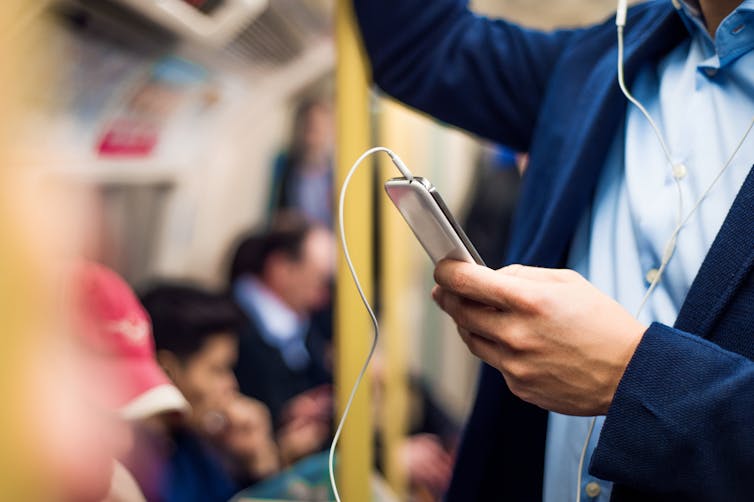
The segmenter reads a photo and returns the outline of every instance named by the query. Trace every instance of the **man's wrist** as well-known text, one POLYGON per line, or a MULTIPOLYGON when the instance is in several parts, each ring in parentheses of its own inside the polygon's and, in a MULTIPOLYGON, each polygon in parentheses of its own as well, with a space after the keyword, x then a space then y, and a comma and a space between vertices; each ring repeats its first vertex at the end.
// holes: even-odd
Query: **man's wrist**
POLYGON ((611 407, 621 381, 642 339, 649 328, 637 321, 633 325, 625 328, 625 338, 627 342, 624 348, 617 354, 618 358, 613 370, 613 374, 609 381, 611 382, 600 410, 600 415, 606 415, 611 407))

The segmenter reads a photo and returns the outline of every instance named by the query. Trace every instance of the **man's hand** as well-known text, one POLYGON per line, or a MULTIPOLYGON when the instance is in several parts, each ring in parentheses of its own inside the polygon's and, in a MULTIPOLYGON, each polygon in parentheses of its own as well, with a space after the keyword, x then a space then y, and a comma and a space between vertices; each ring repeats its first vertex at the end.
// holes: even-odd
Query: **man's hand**
POLYGON ((400 460, 409 477, 411 484, 416 487, 422 487, 438 494, 443 493, 447 488, 452 472, 453 461, 451 455, 445 451, 439 438, 431 434, 418 434, 409 437, 404 440, 399 449, 400 460))
POLYGON ((435 269, 435 279, 438 285, 433 291, 433 298, 456 322, 460 335, 472 353, 501 371, 511 391, 523 400, 552 411, 572 415, 587 416, 605 414, 608 410, 620 380, 646 329, 622 307, 573 271, 536 268, 517 265, 506 267, 497 271, 458 261, 443 261, 435 269))
POLYGON ((330 429, 329 424, 318 420, 296 419, 281 427, 277 437, 282 461, 285 466, 291 465, 298 460, 321 450, 330 436, 330 429))
POLYGON ((284 425, 289 422, 302 420, 315 421, 321 421, 327 423, 331 423, 333 416, 333 394, 332 385, 324 384, 303 392, 290 399, 285 405, 281 413, 281 423, 284 425))
POLYGON ((287 402, 281 414, 281 423, 278 432, 278 442, 283 463, 288 465, 306 456, 318 451, 323 447, 330 436, 333 413, 333 400, 332 387, 328 385, 322 385, 299 394, 287 402))
POLYGON ((243 466, 245 475, 255 479, 263 478, 277 472, 280 468, 277 447, 273 438, 270 414, 266 406, 260 402, 245 396, 238 395, 227 407, 225 413, 228 426, 221 438, 223 446, 240 461, 236 466, 243 466))

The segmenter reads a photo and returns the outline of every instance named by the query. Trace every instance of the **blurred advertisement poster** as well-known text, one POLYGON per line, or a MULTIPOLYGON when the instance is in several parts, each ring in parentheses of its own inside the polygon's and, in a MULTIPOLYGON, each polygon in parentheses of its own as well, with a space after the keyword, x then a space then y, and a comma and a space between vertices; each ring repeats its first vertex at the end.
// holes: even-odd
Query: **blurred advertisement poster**
POLYGON ((145 158, 151 156, 159 144, 168 123, 174 118, 185 99, 197 85, 206 81, 206 72, 203 68, 182 59, 169 57, 158 61, 151 70, 146 79, 134 83, 133 88, 124 94, 125 98, 115 114, 106 122, 103 131, 97 136, 96 151, 98 156, 110 158, 145 158))
POLYGON ((224 0, 182 0, 185 2, 199 10, 204 13, 211 13, 224 3, 224 0))

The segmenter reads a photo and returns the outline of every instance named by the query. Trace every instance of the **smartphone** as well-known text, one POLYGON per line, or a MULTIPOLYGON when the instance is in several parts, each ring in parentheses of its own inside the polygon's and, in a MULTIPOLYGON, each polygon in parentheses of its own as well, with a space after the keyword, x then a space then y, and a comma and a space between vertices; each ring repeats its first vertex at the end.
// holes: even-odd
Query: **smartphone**
POLYGON ((385 189, 388 196, 399 211, 435 265, 443 259, 454 259, 486 266, 482 259, 451 213, 438 191, 428 180, 417 176, 410 180, 402 177, 391 179, 385 182, 385 189))

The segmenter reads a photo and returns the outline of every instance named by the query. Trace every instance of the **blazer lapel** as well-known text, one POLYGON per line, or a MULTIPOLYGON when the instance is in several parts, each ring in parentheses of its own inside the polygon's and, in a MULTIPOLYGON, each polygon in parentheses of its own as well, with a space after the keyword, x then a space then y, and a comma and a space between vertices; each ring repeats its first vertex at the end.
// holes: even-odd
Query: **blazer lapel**
POLYGON ((744 280, 754 269, 754 166, 746 179, 727 216, 690 289, 675 325, 679 329, 705 337, 711 337, 711 330, 744 280))

